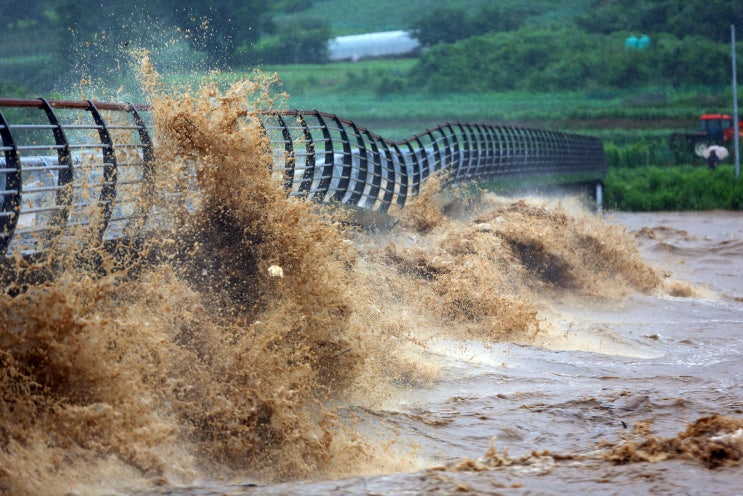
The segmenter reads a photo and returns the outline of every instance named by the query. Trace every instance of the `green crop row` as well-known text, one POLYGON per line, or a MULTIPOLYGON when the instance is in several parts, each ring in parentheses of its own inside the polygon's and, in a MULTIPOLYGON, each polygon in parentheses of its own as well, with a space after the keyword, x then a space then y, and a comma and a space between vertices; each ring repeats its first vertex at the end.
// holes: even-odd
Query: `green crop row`
POLYGON ((703 166, 692 166, 660 167, 656 166, 632 168, 610 168, 605 181, 604 200, 606 208, 611 210, 632 211, 673 211, 696 210, 743 210, 743 179, 736 178, 733 166, 726 164, 713 171, 703 166))

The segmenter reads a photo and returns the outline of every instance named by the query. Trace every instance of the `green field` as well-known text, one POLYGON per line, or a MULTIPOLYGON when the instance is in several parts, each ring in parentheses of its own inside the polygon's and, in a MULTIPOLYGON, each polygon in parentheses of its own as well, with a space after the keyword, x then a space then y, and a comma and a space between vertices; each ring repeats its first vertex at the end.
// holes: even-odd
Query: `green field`
POLYGON ((627 169, 623 168, 610 168, 604 192, 605 206, 609 209, 632 211, 715 210, 743 210, 743 180, 736 178, 734 168, 728 161, 713 172, 703 166, 692 166, 662 167, 650 166, 627 169))
MULTIPOLYGON (((670 132, 695 128, 698 114, 727 107, 733 98, 725 88, 713 92, 708 87, 679 90, 673 88, 651 87, 635 90, 552 92, 513 91, 494 93, 450 93, 446 94, 379 92, 377 82, 383 78, 402 77, 415 63, 415 59, 388 59, 308 65, 262 66, 261 71, 277 74, 282 83, 277 89, 290 95, 284 106, 296 109, 317 109, 349 118, 379 134, 395 139, 406 137, 433 125, 448 121, 462 121, 517 125, 587 133, 621 145, 644 140, 665 141, 670 132)), ((252 76, 248 71, 239 71, 221 75, 225 82, 252 76)))
MULTIPOLYGON (((458 121, 520 126, 578 133, 599 137, 604 143, 611 166, 630 167, 653 165, 703 164, 702 160, 691 155, 675 156, 668 146, 668 138, 672 132, 696 129, 698 115, 731 107, 732 91, 725 88, 694 87, 681 90, 670 87, 649 87, 637 89, 527 92, 515 91, 484 93, 403 93, 378 91, 378 81, 384 78, 400 77, 416 63, 415 59, 382 59, 309 65, 261 66, 258 70, 279 76, 280 82, 274 92, 286 92, 289 96, 281 101, 281 108, 316 110, 337 114, 392 140, 401 140, 439 124, 458 121)), ((253 76, 252 70, 223 73, 219 77, 225 84, 253 76)), ((173 81, 182 82, 189 79, 182 75, 172 77, 173 81)))

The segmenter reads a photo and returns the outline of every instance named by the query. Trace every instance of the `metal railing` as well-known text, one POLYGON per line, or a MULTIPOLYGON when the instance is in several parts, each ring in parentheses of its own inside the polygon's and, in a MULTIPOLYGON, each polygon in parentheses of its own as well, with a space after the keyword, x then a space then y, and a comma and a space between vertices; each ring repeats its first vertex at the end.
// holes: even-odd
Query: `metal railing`
POLYGON ((0 254, 14 253, 31 254, 46 250, 61 236, 76 226, 95 226, 99 239, 110 239, 121 235, 135 221, 146 214, 139 205, 154 165, 154 149, 148 128, 140 114, 148 106, 140 105, 83 101, 49 101, 45 99, 0 99, 0 136, 2 140, 0 163, 0 254))
MULTIPOLYGON (((282 172, 286 194, 320 202, 337 202, 385 213, 393 203, 403 207, 433 172, 446 171, 445 181, 534 179, 565 183, 600 182, 606 173, 606 159, 600 139, 546 130, 454 122, 440 125, 400 142, 393 142, 336 115, 314 111, 263 111, 258 115, 274 151, 274 170, 282 172)), ((0 99, 0 252, 6 256, 13 253, 32 254, 45 251, 77 226, 91 227, 99 240, 111 240, 141 228, 149 214, 142 201, 153 186, 155 162, 150 107, 146 105, 84 101, 50 101, 43 99, 0 99)))
POLYGON ((607 165, 602 143, 598 138, 546 130, 482 124, 458 123, 441 124, 400 142, 391 141, 336 115, 314 110, 310 111, 266 111, 260 116, 274 149, 274 167, 283 168, 286 188, 290 194, 325 202, 336 201, 385 213, 394 202, 403 207, 409 198, 418 194, 421 183, 432 174, 441 171, 446 172, 445 180, 452 182, 501 180, 533 177, 559 183, 599 182, 605 176, 607 165))

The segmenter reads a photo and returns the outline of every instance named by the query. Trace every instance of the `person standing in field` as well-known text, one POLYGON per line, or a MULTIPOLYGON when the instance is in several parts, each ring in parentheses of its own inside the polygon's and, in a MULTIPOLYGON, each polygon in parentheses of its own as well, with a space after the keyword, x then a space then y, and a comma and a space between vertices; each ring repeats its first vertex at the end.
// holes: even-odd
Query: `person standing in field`
POLYGON ((710 170, 715 170, 716 168, 719 164, 720 160, 715 150, 711 150, 707 159, 708 166, 710 170))

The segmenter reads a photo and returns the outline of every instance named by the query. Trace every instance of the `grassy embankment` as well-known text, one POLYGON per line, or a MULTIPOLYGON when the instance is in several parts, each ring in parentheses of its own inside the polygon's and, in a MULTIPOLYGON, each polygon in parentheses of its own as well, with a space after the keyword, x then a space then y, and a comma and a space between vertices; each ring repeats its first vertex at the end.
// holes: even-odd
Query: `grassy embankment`
POLYGON ((631 211, 716 210, 743 210, 743 179, 735 179, 734 166, 724 165, 713 171, 701 167, 686 166, 661 167, 653 166, 630 169, 610 168, 606 181, 605 196, 605 204, 608 209, 631 211))

